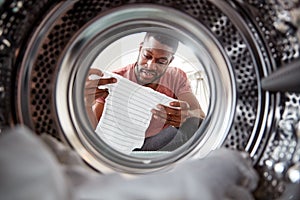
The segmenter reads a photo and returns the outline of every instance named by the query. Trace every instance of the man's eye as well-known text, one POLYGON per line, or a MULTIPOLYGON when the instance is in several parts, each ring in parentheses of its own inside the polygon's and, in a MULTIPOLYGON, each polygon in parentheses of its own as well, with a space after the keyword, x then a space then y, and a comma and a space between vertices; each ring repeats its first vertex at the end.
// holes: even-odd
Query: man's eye
POLYGON ((156 63, 164 65, 167 64, 168 61, 166 60, 158 60, 158 62, 156 63))
POLYGON ((143 54, 143 57, 150 60, 151 59, 153 58, 149 55, 147 55, 143 54))

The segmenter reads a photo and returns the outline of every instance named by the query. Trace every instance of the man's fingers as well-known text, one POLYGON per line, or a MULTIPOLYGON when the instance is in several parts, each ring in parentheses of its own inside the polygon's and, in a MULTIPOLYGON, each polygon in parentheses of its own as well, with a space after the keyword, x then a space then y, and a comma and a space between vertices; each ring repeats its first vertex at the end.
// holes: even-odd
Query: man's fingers
POLYGON ((92 105, 95 100, 99 98, 101 98, 105 99, 108 95, 109 93, 107 88, 105 88, 101 87, 101 86, 117 82, 117 79, 112 77, 110 78, 101 78, 103 77, 103 73, 100 70, 92 68, 88 73, 88 76, 85 83, 85 90, 84 92, 86 105, 92 105))
POLYGON ((92 86, 95 87, 97 86, 109 84, 117 82, 117 79, 112 77, 110 78, 101 78, 104 76, 103 72, 98 69, 92 68, 91 68, 88 73, 86 87, 92 86))
POLYGON ((105 99, 107 97, 109 93, 108 89, 90 89, 85 91, 85 96, 93 96, 94 98, 95 99, 100 98, 100 97, 105 99))
POLYGON ((91 68, 88 73, 88 77, 90 77, 92 75, 96 75, 100 77, 102 77, 104 75, 103 72, 98 69, 92 68, 91 68))
POLYGON ((165 111, 151 110, 152 113, 154 118, 161 121, 162 123, 170 125, 176 127, 180 127, 181 123, 181 118, 180 114, 179 116, 167 114, 165 111))
POLYGON ((117 81, 117 79, 112 77, 113 78, 102 78, 98 80, 98 86, 109 84, 116 83, 117 81))
POLYGON ((190 107, 188 103, 184 101, 172 101, 174 102, 170 102, 170 106, 175 107, 179 107, 183 110, 187 110, 191 108, 190 107))
POLYGON ((108 96, 109 92, 108 89, 97 89, 95 93, 95 97, 96 99, 100 98, 104 98, 104 99, 108 96))
MULTIPOLYGON (((180 127, 184 121, 185 121, 188 116, 188 110, 184 110, 180 108, 182 107, 171 107, 160 104, 158 106, 157 104, 157 109, 158 110, 154 109, 151 111, 155 119, 157 119, 166 124, 176 127, 180 127)), ((184 107, 188 107, 184 104, 183 103, 184 107)), ((181 105, 176 103, 175 105, 181 105)))
POLYGON ((158 107, 157 108, 162 112, 164 112, 169 115, 176 116, 180 116, 182 111, 181 110, 180 108, 173 108, 160 104, 156 106, 158 107))

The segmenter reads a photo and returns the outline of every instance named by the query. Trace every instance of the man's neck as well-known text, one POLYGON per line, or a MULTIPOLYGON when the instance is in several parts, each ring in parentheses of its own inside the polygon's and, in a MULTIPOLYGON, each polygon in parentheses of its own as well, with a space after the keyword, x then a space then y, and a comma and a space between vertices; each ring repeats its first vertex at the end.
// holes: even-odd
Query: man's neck
POLYGON ((151 83, 147 84, 143 85, 143 86, 151 88, 154 90, 156 90, 159 85, 158 83, 151 83))

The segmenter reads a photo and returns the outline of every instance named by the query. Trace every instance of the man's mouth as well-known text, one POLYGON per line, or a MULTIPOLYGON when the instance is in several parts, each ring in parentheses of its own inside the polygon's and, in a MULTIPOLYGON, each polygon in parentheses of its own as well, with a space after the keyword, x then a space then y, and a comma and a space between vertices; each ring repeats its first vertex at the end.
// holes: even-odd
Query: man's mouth
POLYGON ((156 73, 155 72, 143 69, 142 70, 141 68, 140 73, 141 78, 146 79, 153 79, 156 75, 156 73))

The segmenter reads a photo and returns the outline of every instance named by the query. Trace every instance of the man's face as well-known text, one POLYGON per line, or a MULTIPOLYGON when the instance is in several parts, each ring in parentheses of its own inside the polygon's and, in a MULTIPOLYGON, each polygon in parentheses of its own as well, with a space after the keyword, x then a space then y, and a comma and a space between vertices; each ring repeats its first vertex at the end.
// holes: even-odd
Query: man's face
POLYGON ((140 46, 139 55, 137 63, 137 65, 135 68, 135 74, 139 84, 145 85, 146 84, 153 83, 159 79, 165 72, 168 66, 171 62, 173 58, 172 48, 159 42, 152 37, 150 37, 147 41, 143 41, 145 42, 140 46))

